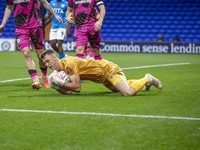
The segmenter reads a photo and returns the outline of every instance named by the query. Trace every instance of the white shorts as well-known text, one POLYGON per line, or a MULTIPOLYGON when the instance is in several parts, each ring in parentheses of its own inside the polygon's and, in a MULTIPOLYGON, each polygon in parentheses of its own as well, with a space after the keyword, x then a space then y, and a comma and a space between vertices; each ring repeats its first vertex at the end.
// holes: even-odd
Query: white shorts
POLYGON ((50 34, 49 39, 52 40, 56 40, 54 39, 59 40, 64 40, 66 33, 66 29, 62 28, 58 28, 60 29, 52 29, 50 30, 50 34))

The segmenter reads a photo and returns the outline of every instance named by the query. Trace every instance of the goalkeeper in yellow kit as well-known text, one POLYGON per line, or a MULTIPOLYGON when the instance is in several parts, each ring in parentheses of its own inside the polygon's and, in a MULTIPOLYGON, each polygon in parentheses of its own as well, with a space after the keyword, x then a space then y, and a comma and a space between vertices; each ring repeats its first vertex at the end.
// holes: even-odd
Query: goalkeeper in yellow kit
POLYGON ((75 57, 70 57, 64 58, 60 60, 55 55, 54 51, 50 50, 46 50, 39 56, 46 65, 48 67, 52 70, 57 70, 52 73, 49 78, 49 82, 50 82, 53 88, 62 93, 67 94, 72 94, 72 92, 80 92, 81 88, 81 85, 80 81, 83 80, 89 80, 98 83, 103 83, 104 86, 115 92, 120 92, 125 96, 133 96, 144 87, 145 90, 149 90, 152 85, 153 85, 159 89, 163 88, 161 81, 149 74, 146 74, 144 78, 137 80, 127 80, 124 74, 121 69, 117 65, 113 63, 103 59, 101 60, 82 59, 75 57), (60 79, 57 73, 57 71, 65 71, 69 77, 71 81, 72 82, 64 82, 66 81, 60 79))

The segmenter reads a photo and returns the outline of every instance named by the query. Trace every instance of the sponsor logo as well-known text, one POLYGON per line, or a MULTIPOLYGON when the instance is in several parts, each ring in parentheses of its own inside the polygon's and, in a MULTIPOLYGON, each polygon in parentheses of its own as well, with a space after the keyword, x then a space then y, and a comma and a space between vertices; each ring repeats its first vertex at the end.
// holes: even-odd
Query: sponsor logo
POLYGON ((66 70, 67 75, 69 75, 73 73, 73 70, 69 67, 67 67, 66 70))
POLYGON ((148 42, 121 42, 123 43, 115 42, 101 42, 101 51, 104 52, 122 52, 133 53, 168 53, 187 54, 199 54, 200 52, 200 43, 185 43, 187 42, 174 43, 166 42, 166 43, 148 42))
POLYGON ((140 51, 140 46, 136 45, 135 45, 129 44, 131 45, 125 44, 127 45, 123 44, 116 44, 118 43, 114 44, 115 43, 111 44, 108 44, 104 42, 101 42, 101 51, 104 52, 132 52, 139 53, 140 51))
POLYGON ((168 53, 169 49, 170 48, 166 45, 151 45, 147 44, 149 45, 144 45, 140 48, 142 48, 142 53, 168 53))
POLYGON ((20 39, 18 37, 17 42, 18 45, 20 43, 20 39))
MULTIPOLYGON (((72 41, 66 41, 68 42, 63 42, 63 49, 69 51, 73 52, 72 51, 74 52, 75 50, 74 46, 74 42, 72 41)), ((50 41, 46 40, 45 43, 45 49, 53 49, 50 44, 50 41)))
MULTIPOLYGON (((166 53, 185 54, 200 54, 200 43, 196 42, 181 42, 177 43, 167 42, 163 43, 153 42, 128 42, 110 41, 102 41, 101 44, 101 52, 110 52, 129 53, 166 53)), ((75 51, 76 42, 70 41, 66 41, 68 42, 63 42, 63 49, 69 51, 75 51)), ((51 48, 50 43, 51 42, 45 41, 45 49, 47 49, 51 48)))
POLYGON ((63 10, 59 8, 55 8, 53 9, 55 13, 59 13, 63 14, 63 10))
POLYGON ((195 54, 200 53, 200 44, 198 47, 197 45, 193 43, 189 43, 188 45, 174 45, 172 42, 171 44, 171 53, 176 53, 191 54, 195 54))
POLYGON ((11 46, 10 42, 6 41, 4 41, 1 45, 1 49, 4 51, 9 51, 11 47, 11 46))

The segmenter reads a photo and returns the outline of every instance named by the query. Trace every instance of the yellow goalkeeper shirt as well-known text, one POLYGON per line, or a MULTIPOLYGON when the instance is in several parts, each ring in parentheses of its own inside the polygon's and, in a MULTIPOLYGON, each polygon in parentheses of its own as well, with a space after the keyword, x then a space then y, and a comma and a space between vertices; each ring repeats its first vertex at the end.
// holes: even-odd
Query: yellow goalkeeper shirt
POLYGON ((67 73, 69 76, 70 77, 78 73, 80 77, 81 80, 89 80, 98 83, 104 83, 108 80, 112 82, 116 78, 120 75, 121 76, 125 77, 121 69, 115 64, 104 59, 100 60, 82 59, 77 57, 73 57, 69 56, 69 57, 61 59, 60 62, 61 67, 62 69, 60 70, 67 72, 67 73))

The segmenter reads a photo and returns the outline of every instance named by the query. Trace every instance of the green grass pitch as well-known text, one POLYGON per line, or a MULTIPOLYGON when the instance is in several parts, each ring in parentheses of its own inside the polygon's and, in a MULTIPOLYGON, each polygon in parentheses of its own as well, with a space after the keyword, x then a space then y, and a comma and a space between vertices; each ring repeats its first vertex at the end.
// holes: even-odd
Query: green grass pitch
MULTIPOLYGON (((113 93, 100 84, 93 83, 89 81, 82 82, 82 89, 80 93, 75 93, 69 96, 63 95, 52 89, 47 89, 33 90, 30 86, 32 82, 31 79, 8 82, 2 82, 8 80, 25 78, 29 77, 25 64, 24 58, 21 52, 0 52, 0 129, 0 150, 139 150, 145 150, 149 149, 154 150, 200 150, 200 55, 180 54, 145 54, 123 53, 103 53, 103 58, 115 62, 122 68, 179 63, 191 63, 184 65, 164 66, 147 68, 127 69, 123 70, 128 79, 142 78, 146 73, 150 73, 161 80, 164 86, 161 92, 157 89, 153 87, 148 92, 140 91, 136 96, 130 97, 124 97, 119 93, 113 93), (30 112, 20 112, 2 111, 2 109, 32 110, 45 111, 53 111, 74 112, 73 114, 30 112), (80 112, 131 115, 147 115, 147 117, 134 117, 107 115, 75 114, 75 112, 80 112), (184 117, 197 118, 197 120, 188 119, 152 118, 149 116, 184 117)), ((37 67, 39 77, 41 74, 38 67, 36 55, 33 51, 32 55, 37 67)), ((75 53, 70 52, 69 55, 75 56, 75 53)), ((52 73, 49 69, 48 74, 52 73)))

